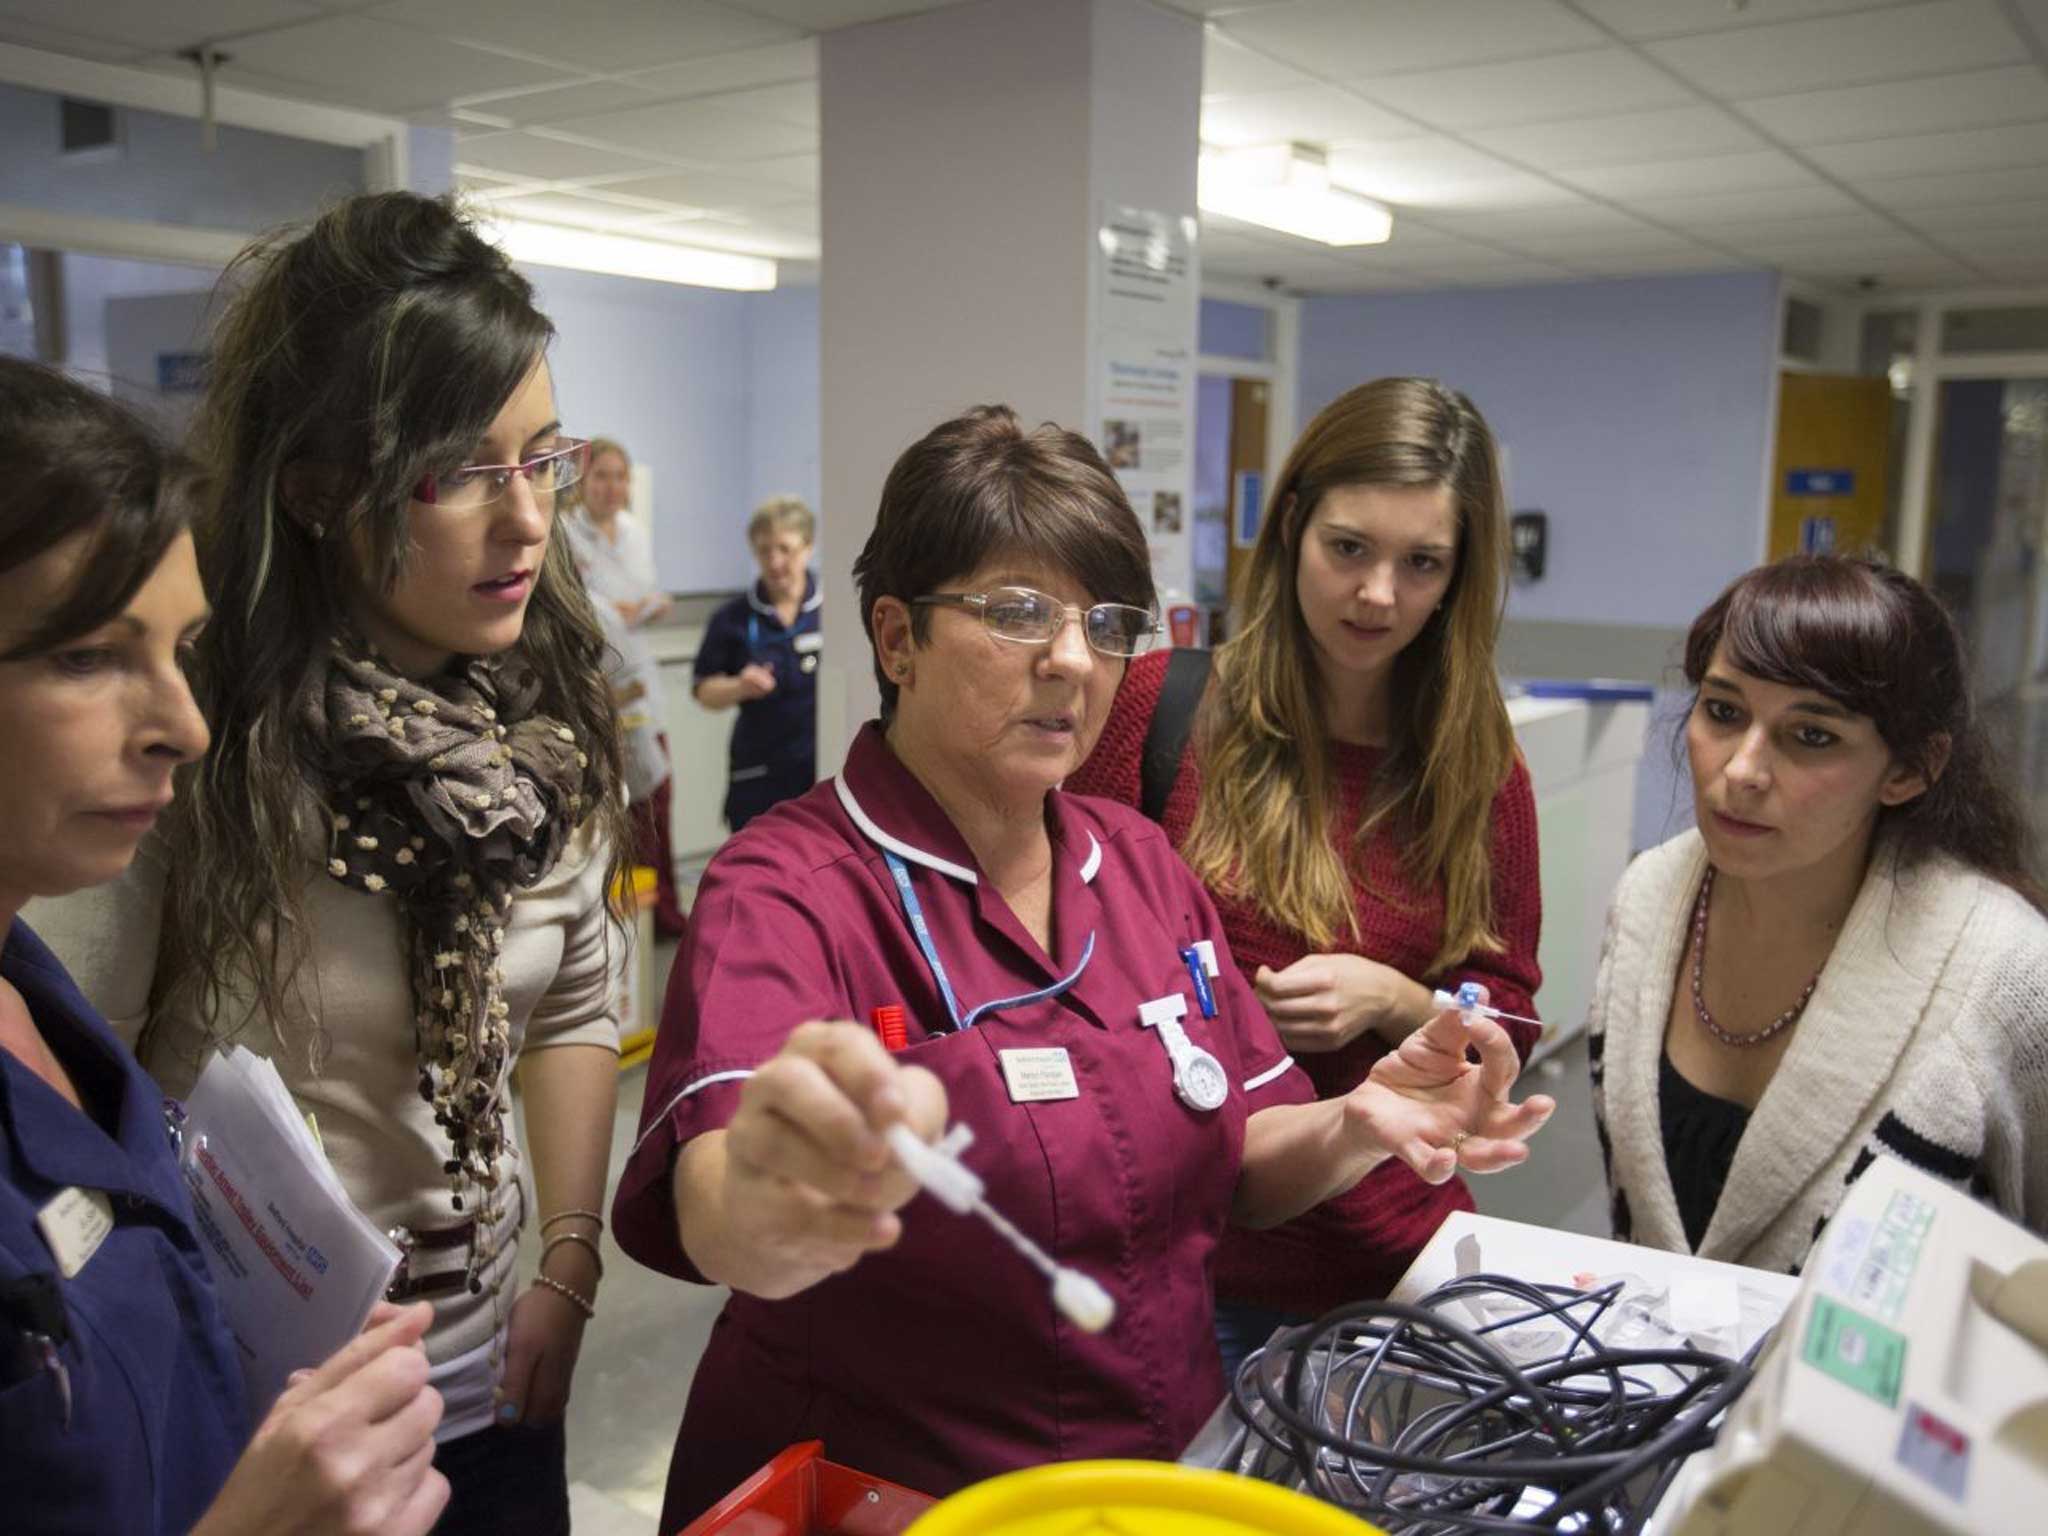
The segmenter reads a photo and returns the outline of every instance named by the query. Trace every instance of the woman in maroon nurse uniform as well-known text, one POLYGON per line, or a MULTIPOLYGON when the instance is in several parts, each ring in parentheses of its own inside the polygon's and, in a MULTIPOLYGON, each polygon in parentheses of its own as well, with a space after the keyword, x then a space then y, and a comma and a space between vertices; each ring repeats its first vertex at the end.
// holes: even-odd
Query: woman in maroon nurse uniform
POLYGON ((1224 1391, 1210 1331, 1212 1254, 1226 1223, 1269 1225, 1301 1212, 1396 1155, 1432 1181, 1520 1162, 1551 1101, 1508 1102, 1517 1056, 1497 1025, 1446 1013, 1415 1034, 1348 1096, 1318 1103, 1229 958, 1212 902, 1152 822, 1126 807, 1057 790, 1089 753, 1126 667, 1157 632, 1145 539, 1121 489, 1087 440, 993 406, 942 424, 898 459, 855 572, 882 693, 882 717, 858 736, 839 775, 748 825, 707 870, 669 992, 640 1131, 614 1206, 621 1244, 654 1268, 733 1289, 694 1382, 670 1474, 664 1530, 686 1522, 789 1442, 822 1437, 832 1458, 937 1495, 1019 1465, 1085 1456, 1176 1457, 1224 1391), (987 1182, 989 1203, 1115 1298, 1114 1323, 1090 1336, 1058 1316, 1042 1278, 986 1228, 915 1194, 879 1134, 900 1119, 929 1139, 953 1119, 973 1128, 968 1165, 987 1182), (886 1048, 872 1020, 893 1006, 905 1016, 899 1049, 886 1048))

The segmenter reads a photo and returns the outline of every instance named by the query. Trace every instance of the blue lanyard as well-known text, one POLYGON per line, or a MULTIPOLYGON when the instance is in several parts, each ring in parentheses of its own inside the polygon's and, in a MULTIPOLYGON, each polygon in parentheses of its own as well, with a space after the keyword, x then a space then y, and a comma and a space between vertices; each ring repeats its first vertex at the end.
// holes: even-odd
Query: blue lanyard
POLYGON ((1077 966, 1070 975, 1042 989, 1012 997, 988 1001, 973 1008, 964 1018, 903 860, 893 852, 885 849, 882 853, 897 886, 906 916, 938 987, 955 1031, 971 1028, 985 1015, 1056 997, 1074 987, 1092 959, 1096 934, 1089 933, 1077 966))

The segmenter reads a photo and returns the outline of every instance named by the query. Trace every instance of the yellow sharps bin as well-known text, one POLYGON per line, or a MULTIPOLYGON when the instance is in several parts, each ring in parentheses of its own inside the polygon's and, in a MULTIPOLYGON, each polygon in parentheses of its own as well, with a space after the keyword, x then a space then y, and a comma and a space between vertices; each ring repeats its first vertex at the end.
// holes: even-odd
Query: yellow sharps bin
POLYGON ((957 1492, 913 1522, 904 1536, 1380 1536, 1378 1528, 1304 1494, 1228 1473, 1156 1462, 1108 1460, 1055 1464, 1008 1474, 957 1492))

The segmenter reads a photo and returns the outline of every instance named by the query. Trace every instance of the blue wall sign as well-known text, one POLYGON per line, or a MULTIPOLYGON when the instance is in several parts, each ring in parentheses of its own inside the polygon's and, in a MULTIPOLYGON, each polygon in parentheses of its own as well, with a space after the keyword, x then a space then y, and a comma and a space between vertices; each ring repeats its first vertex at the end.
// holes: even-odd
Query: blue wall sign
POLYGON ((1855 494, 1855 473, 1848 469, 1806 469, 1788 471, 1786 479, 1786 494, 1790 496, 1844 497, 1855 494))

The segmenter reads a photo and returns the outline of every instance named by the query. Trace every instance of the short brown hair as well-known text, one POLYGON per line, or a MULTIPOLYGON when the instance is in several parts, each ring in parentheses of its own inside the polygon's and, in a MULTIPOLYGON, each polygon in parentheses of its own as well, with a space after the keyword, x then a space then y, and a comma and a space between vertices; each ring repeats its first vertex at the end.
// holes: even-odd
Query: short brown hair
MULTIPOLYGON (((1155 595, 1146 538, 1121 486, 1088 438, 1047 422, 1027 432, 1009 406, 979 406, 936 427, 899 457, 885 482, 872 533, 853 567, 864 626, 873 645, 873 611, 882 596, 906 601, 930 594, 1001 556, 1012 555, 1068 573, 1097 601, 1153 608, 1155 595)), ((874 661, 884 722, 893 715, 898 689, 874 661)), ((912 635, 920 643, 929 632, 929 610, 912 608, 912 635)))

